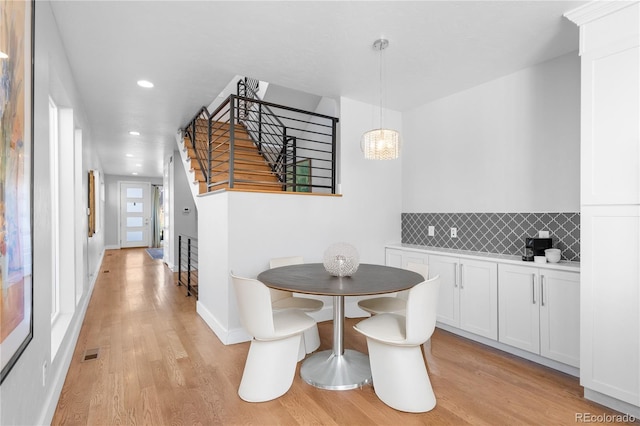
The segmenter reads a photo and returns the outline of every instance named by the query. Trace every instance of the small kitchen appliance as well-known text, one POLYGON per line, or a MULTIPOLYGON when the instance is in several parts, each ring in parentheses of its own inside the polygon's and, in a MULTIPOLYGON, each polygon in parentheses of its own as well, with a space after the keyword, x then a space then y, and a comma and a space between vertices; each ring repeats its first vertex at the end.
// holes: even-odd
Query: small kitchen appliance
POLYGON ((534 261, 534 256, 545 256, 545 250, 552 247, 552 238, 526 237, 524 239, 525 244, 522 260, 527 261, 534 261))

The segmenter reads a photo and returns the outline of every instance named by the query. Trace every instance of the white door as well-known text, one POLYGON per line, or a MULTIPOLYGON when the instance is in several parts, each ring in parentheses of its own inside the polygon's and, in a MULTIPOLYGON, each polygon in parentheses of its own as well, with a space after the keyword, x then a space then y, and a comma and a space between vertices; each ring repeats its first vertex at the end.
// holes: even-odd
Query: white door
POLYGON ((150 214, 151 210, 150 183, 146 182, 120 182, 120 245, 122 248, 141 247, 149 247, 150 243, 150 214))

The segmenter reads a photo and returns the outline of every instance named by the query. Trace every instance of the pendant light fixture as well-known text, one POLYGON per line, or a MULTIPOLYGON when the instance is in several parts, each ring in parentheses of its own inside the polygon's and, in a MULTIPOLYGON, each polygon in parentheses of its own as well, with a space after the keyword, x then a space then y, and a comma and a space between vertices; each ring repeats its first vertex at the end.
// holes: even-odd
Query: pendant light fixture
POLYGON ((363 134, 361 140, 361 148, 364 154, 365 159, 384 160, 394 159, 398 158, 400 149, 400 136, 398 132, 394 130, 384 128, 383 123, 383 50, 389 46, 389 41, 385 39, 377 39, 373 45, 373 49, 379 51, 380 73, 380 128, 371 130, 363 134))

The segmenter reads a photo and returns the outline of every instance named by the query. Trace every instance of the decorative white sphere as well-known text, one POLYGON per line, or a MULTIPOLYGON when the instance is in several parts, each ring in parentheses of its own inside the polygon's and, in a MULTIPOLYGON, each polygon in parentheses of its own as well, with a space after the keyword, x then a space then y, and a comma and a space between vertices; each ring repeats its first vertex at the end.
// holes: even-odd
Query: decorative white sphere
POLYGON ((356 248, 352 245, 347 243, 334 243, 327 248, 324 253, 324 267, 331 275, 341 277, 350 276, 357 271, 359 264, 359 255, 356 248))

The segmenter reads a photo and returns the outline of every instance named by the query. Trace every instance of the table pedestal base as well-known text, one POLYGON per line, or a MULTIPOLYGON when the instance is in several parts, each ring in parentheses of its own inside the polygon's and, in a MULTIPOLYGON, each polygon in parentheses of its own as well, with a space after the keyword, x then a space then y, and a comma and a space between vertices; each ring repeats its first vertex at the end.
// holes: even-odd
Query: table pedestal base
POLYGON ((368 356, 360 352, 346 349, 342 355, 336 356, 332 350, 327 350, 316 353, 310 356, 303 362, 300 372, 302 379, 307 383, 318 388, 330 390, 346 390, 361 387, 366 384, 371 383, 372 379, 368 356))

